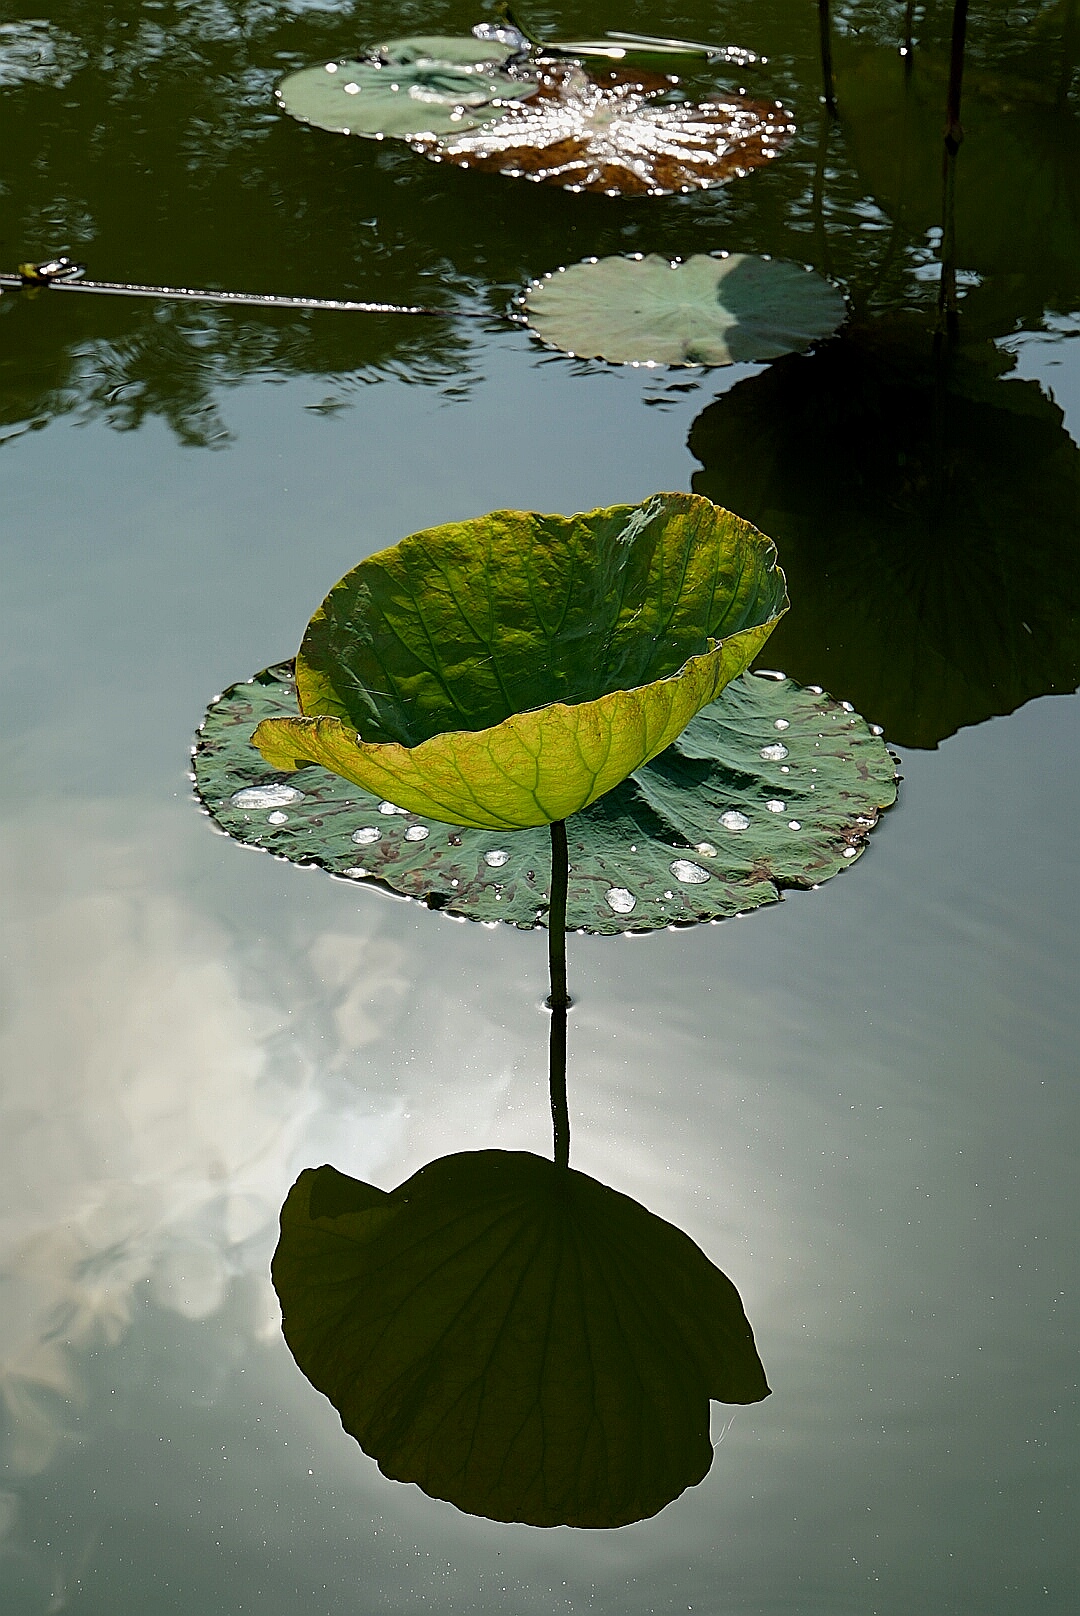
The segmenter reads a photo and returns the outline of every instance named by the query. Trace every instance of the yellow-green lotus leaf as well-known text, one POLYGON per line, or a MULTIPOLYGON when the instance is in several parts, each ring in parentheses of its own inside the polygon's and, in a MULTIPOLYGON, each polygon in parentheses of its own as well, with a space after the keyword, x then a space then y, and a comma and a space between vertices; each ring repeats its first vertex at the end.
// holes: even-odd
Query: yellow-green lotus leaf
POLYGON ((750 664, 787 606, 785 583, 771 541, 748 523, 697 495, 658 494, 637 506, 618 506, 568 517, 505 510, 418 533, 360 563, 335 586, 310 622, 295 666, 301 717, 265 720, 253 740, 272 767, 287 771, 314 762, 405 809, 471 828, 514 829, 564 819, 597 799, 670 744, 693 716, 750 664))

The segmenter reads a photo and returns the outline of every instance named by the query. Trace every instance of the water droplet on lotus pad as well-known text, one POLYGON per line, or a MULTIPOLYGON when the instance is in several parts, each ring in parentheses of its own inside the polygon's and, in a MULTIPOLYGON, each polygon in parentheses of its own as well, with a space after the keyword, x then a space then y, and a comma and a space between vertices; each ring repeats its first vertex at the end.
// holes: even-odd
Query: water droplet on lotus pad
POLYGON ((675 860, 670 865, 671 873, 681 882, 685 884, 702 884, 712 879, 710 872, 693 862, 686 860, 675 860))
POLYGON ((246 787, 234 793, 229 800, 235 807, 246 810, 277 808, 299 802, 303 799, 304 793, 288 784, 275 783, 259 786, 246 787))

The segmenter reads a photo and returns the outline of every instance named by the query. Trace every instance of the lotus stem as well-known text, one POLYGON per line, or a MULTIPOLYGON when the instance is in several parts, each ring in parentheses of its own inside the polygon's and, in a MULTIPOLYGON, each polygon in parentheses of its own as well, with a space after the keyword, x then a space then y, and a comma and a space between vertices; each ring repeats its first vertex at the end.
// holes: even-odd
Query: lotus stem
POLYGON ((565 821, 551 822, 551 876, 548 918, 548 945, 550 992, 548 1003, 551 1013, 549 1056, 549 1085, 553 1130, 553 1153, 556 1167, 568 1168, 570 1135, 566 1078, 567 1028, 566 917, 569 865, 565 821))
POLYGON ((834 274, 827 230, 825 200, 829 140, 834 126, 833 118, 826 111, 822 111, 816 153, 811 205, 816 258, 822 273, 830 277, 834 274))
POLYGON ((1062 109, 1066 106, 1076 64, 1077 48, 1078 43, 1077 8, 1076 0, 1066 0, 1064 11, 1064 22, 1062 42, 1062 64, 1057 97, 1058 108, 1062 109))
POLYGON ((834 88, 831 33, 830 0, 818 0, 820 48, 825 106, 833 116, 838 115, 834 88))
POLYGON ((902 51, 905 62, 905 72, 910 73, 913 63, 913 41, 915 0, 907 0, 905 15, 904 32, 904 40, 902 51))
POLYGON ((955 337, 958 318, 956 279, 955 202, 957 154, 964 137, 960 114, 968 0, 955 0, 954 7, 944 138, 941 267, 938 304, 938 335, 944 333, 951 339, 955 337))

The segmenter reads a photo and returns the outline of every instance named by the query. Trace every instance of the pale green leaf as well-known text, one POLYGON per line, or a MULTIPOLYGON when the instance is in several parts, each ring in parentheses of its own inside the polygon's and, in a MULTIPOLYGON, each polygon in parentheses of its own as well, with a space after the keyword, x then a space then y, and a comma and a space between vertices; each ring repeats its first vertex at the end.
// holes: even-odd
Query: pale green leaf
POLYGON ((435 36, 400 39, 374 48, 368 59, 337 61, 295 72, 282 81, 277 93, 282 109, 300 121, 334 132, 379 139, 387 136, 408 139, 424 133, 445 134, 467 130, 501 116, 506 103, 535 93, 536 77, 524 71, 512 78, 500 65, 512 54, 509 46, 473 38, 435 36))
POLYGON ((529 285, 520 301, 531 329, 547 344, 576 356, 598 358, 617 363, 716 366, 742 361, 762 361, 806 349, 831 334, 843 323, 846 311, 842 294, 830 283, 801 265, 762 257, 727 253, 695 256, 675 263, 656 255, 593 259, 547 275, 529 285))

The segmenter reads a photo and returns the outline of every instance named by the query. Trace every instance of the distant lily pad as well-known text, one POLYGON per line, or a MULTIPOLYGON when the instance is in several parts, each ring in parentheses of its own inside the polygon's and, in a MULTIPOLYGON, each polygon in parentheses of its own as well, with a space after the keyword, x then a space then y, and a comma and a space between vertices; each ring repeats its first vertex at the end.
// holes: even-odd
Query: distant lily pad
POLYGON ((575 65, 546 67, 536 96, 507 109, 501 118, 478 129, 416 140, 415 147, 433 159, 472 169, 613 196, 657 196, 712 187, 742 176, 776 156, 795 130, 787 112, 776 102, 757 102, 734 96, 699 104, 657 101, 663 89, 636 76, 603 83, 575 65))
POLYGON ((571 355, 598 358, 617 363, 710 366, 769 360, 791 352, 805 352, 812 344, 833 334, 845 319, 846 309, 840 290, 814 272, 791 262, 742 254, 720 253, 671 262, 656 255, 591 259, 532 281, 520 300, 529 325, 542 341, 571 355))
MULTIPOLYGON (((847 705, 778 675, 744 675, 691 721, 675 745, 567 823, 571 866, 567 924, 601 935, 719 919, 778 901, 783 889, 815 886, 857 861, 882 810, 896 800, 895 765, 884 744, 847 705)), ((546 924, 550 851, 546 827, 509 833, 465 829, 407 813, 313 764, 292 774, 272 770, 250 741, 261 720, 297 711, 291 664, 281 664, 229 689, 210 707, 199 735, 193 763, 199 796, 219 828, 239 841, 301 865, 317 865, 340 877, 382 886, 457 916, 527 928, 546 924)))
POLYGON ((329 131, 378 139, 389 137, 408 139, 425 133, 444 134, 471 129, 502 116, 507 102, 536 93, 537 79, 525 71, 513 78, 500 67, 513 53, 512 48, 497 41, 438 36, 399 39, 375 47, 365 60, 334 61, 293 73, 283 80, 276 93, 283 109, 298 120, 329 131))
POLYGON ((455 1155, 430 1163, 389 1194, 326 1166, 303 1172, 285 1202, 273 1270, 286 1340, 301 1370, 338 1410, 345 1428, 391 1479, 412 1483, 472 1514, 535 1525, 613 1528, 653 1515, 708 1472, 713 1457, 709 1434, 709 1399, 740 1404, 757 1402, 770 1393, 737 1290, 687 1235, 631 1199, 584 1175, 523 1152, 487 1151, 455 1155))

